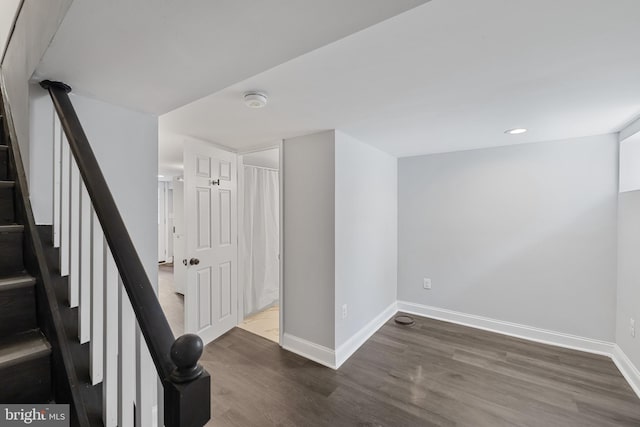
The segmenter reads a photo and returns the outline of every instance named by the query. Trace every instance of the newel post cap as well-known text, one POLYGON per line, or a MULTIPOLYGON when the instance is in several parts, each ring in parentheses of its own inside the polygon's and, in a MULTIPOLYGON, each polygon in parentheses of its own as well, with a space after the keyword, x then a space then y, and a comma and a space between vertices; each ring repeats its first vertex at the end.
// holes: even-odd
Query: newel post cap
POLYGON ((170 356, 176 368, 171 375, 171 380, 177 383, 182 383, 190 381, 200 376, 203 372, 203 368, 198 362, 203 352, 203 343, 200 337, 194 334, 185 334, 176 339, 171 347, 170 356))

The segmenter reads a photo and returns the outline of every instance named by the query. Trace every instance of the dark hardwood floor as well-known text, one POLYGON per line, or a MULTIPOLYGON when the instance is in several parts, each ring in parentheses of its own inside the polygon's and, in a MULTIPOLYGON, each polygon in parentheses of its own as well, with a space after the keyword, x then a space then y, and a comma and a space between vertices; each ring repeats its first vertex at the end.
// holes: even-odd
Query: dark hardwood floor
POLYGON ((206 347, 202 362, 212 376, 212 419, 208 425, 219 426, 495 426, 640 426, 640 402, 609 358, 530 342, 448 323, 416 317, 416 325, 408 328, 388 322, 336 372, 281 349, 277 344, 236 328, 206 347))
MULTIPOLYGON (((221 427, 286 426, 306 427, 321 426, 459 426, 482 427, 512 426, 579 427, 640 426, 640 401, 609 358, 541 344, 453 324, 414 316, 417 324, 406 328, 389 321, 336 372, 280 348, 276 343, 236 328, 207 346, 201 362, 212 375, 212 419, 208 425, 221 427)), ((160 300, 175 333, 181 335, 183 327, 183 298, 172 291, 172 270, 163 265, 160 269, 160 300)))

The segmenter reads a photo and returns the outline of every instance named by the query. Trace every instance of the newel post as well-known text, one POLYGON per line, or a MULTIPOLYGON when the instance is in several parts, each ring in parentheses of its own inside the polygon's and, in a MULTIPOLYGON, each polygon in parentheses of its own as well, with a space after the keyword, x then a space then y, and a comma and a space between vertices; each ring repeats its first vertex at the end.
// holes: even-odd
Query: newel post
POLYGON ((202 426, 208 422, 211 415, 210 386, 210 375, 197 363, 203 351, 203 341, 195 334, 186 334, 176 339, 171 348, 170 356, 176 367, 168 379, 164 381, 164 392, 165 402, 164 411, 165 417, 164 422, 167 427, 202 426))

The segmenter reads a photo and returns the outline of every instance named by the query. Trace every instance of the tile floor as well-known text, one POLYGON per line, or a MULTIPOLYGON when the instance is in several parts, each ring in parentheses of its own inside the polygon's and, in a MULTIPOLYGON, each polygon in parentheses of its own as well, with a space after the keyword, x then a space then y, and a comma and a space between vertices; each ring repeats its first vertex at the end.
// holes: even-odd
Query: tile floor
POLYGON ((263 311, 255 314, 245 319, 238 327, 247 331, 268 339, 277 343, 279 342, 279 306, 273 306, 263 311))

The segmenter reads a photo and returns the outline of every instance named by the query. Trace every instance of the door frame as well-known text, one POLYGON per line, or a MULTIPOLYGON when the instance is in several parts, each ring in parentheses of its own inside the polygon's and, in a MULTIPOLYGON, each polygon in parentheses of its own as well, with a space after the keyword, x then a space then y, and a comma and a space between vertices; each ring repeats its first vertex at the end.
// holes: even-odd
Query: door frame
POLYGON ((170 181, 163 179, 158 179, 158 196, 159 200, 158 219, 158 262, 173 262, 168 255, 169 242, 169 238, 173 239, 173 234, 169 228, 169 191, 170 181), (163 256, 160 255, 160 249, 163 249, 163 256))
POLYGON ((245 192, 244 175, 244 155, 272 149, 279 149, 278 181, 279 191, 279 305, 279 340, 278 344, 282 347, 283 343, 285 310, 284 309, 284 201, 284 186, 283 171, 284 155, 283 151, 284 147, 283 140, 279 140, 276 144, 270 144, 243 151, 237 151, 238 159, 237 176, 238 210, 238 260, 237 264, 238 270, 237 274, 238 282, 238 326, 244 321, 244 265, 240 251, 240 242, 244 240, 245 233, 243 220, 244 216, 244 196, 245 192))

